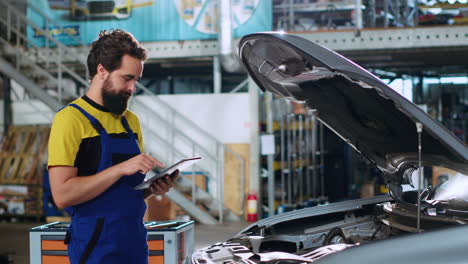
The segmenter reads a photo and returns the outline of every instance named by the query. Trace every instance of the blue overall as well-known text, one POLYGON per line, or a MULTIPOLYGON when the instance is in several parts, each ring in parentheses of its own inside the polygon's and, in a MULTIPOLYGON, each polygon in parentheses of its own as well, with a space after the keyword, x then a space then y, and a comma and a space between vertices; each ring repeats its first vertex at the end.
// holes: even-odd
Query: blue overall
MULTIPOLYGON (((92 263, 148 263, 147 231, 144 225, 143 218, 146 208, 142 190, 134 190, 133 188, 144 180, 145 175, 138 173, 130 176, 124 176, 96 198, 78 205, 66 208, 72 217, 72 222, 67 233, 68 253, 71 264, 92 263)), ((121 119, 123 126, 128 134, 129 138, 114 138, 110 137, 99 121, 76 104, 67 105, 77 109, 88 118, 92 125, 99 132, 101 144, 101 154, 98 172, 140 154, 138 142, 125 117, 121 119)))

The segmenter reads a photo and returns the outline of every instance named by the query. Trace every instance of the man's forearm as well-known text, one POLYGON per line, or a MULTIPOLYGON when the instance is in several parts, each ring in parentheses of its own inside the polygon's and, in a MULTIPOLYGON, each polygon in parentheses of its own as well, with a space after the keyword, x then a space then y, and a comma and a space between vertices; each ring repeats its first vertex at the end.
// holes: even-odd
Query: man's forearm
POLYGON ((61 170, 53 171, 54 168, 49 171, 51 179, 52 188, 54 200, 59 208, 63 208, 83 203, 95 198, 109 188, 113 184, 123 176, 119 172, 117 167, 114 166, 93 175, 80 177, 79 176, 69 177, 65 177, 65 180, 60 181, 63 173, 73 173, 70 171, 65 171, 61 170))
POLYGON ((77 168, 66 166, 56 166, 49 167, 49 172, 52 192, 56 203, 59 208, 62 208, 82 203, 90 200, 98 196, 118 180, 122 177, 132 177, 137 172, 145 174, 150 170, 157 166, 165 166, 152 156, 142 153, 132 158, 104 170, 94 175, 83 177, 78 177, 77 172, 77 168))

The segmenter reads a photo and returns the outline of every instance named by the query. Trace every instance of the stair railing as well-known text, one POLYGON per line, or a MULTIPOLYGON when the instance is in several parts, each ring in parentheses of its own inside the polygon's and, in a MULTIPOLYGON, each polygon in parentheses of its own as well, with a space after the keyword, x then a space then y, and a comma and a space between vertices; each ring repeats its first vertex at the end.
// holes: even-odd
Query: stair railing
MULTIPOLYGON (((51 24, 57 27, 62 28, 59 24, 46 16, 42 11, 28 3, 28 8, 37 13, 45 19, 45 30, 29 19, 19 11, 8 1, 0 1, 0 7, 1 13, 5 15, 0 17, 0 25, 6 29, 5 39, 8 43, 13 44, 16 51, 16 68, 20 69, 21 57, 25 57, 24 51, 20 47, 31 47, 44 52, 37 52, 38 59, 42 60, 47 65, 51 63, 55 64, 57 69, 57 77, 51 80, 56 81, 57 87, 58 99, 61 104, 63 100, 63 77, 64 73, 71 77, 87 88, 88 84, 86 80, 65 64, 65 62, 74 61, 78 62, 86 68, 86 62, 83 56, 79 54, 76 50, 68 47, 50 35, 49 27, 51 24), (37 32, 45 38, 45 48, 40 47, 23 33, 28 26, 37 32), (55 60, 49 61, 56 53, 55 60)), ((216 182, 217 192, 216 198, 219 200, 219 219, 222 223, 224 204, 223 190, 224 186, 224 150, 235 153, 232 149, 222 143, 201 128, 191 120, 181 114, 141 84, 137 83, 137 87, 143 91, 145 95, 151 96, 152 103, 156 103, 170 113, 172 120, 176 118, 183 121, 191 126, 191 131, 196 131, 201 134, 214 143, 214 154, 207 151, 184 132, 177 129, 175 125, 154 111, 151 112, 158 117, 160 121, 172 129, 174 135, 178 135, 182 138, 190 142, 193 148, 203 153, 205 158, 213 160, 217 164, 214 174, 218 177, 208 176, 216 182)), ((244 170, 241 168, 240 179, 242 188, 241 193, 243 193, 244 179, 244 170)), ((245 162, 241 156, 233 154, 244 167, 245 162)), ((84 45, 80 40, 72 36, 80 45, 84 45)), ((143 104, 147 111, 151 108, 143 104)), ((174 154, 179 154, 173 148, 174 154)))
POLYGON ((16 53, 16 69, 19 70, 22 62, 22 58, 26 57, 23 48, 28 47, 39 48, 37 44, 26 36, 26 28, 29 27, 45 37, 46 47, 44 51, 48 54, 38 53, 39 58, 46 62, 46 68, 49 63, 55 64, 57 70, 56 77, 51 81, 55 81, 57 88, 58 100, 61 104, 63 100, 63 73, 67 73, 74 79, 86 87, 88 86, 88 82, 80 76, 71 68, 64 64, 64 56, 70 56, 75 60, 84 63, 83 58, 73 49, 69 49, 63 44, 54 38, 50 36, 48 28, 44 29, 28 19, 24 14, 19 11, 8 1, 0 1, 0 9, 5 16, 0 16, 0 23, 2 27, 6 29, 6 36, 2 36, 6 41, 12 45, 16 53), (50 61, 51 54, 53 53, 57 54, 54 61, 50 61), (55 45, 54 53, 49 46, 55 45))

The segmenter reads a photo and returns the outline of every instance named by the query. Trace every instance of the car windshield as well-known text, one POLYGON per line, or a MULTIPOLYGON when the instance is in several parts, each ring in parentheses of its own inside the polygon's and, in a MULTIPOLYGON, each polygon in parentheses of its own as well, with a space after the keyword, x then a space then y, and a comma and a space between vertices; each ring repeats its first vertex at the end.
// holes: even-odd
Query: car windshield
POLYGON ((445 201, 454 200, 463 201, 468 203, 468 176, 460 173, 458 173, 451 177, 446 181, 434 189, 433 195, 433 200, 445 201))

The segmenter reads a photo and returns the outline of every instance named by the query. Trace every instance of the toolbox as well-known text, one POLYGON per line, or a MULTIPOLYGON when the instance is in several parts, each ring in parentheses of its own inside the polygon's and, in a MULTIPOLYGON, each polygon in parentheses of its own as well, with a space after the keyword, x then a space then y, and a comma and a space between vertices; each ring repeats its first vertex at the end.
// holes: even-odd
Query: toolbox
MULTIPOLYGON (((192 254, 194 250, 194 221, 154 221, 145 223, 148 233, 149 264, 181 264, 190 263, 192 254)), ((30 239, 30 264, 69 264, 67 253, 67 246, 64 242, 66 232, 70 224, 69 222, 55 222, 32 228, 29 233, 30 239)))

